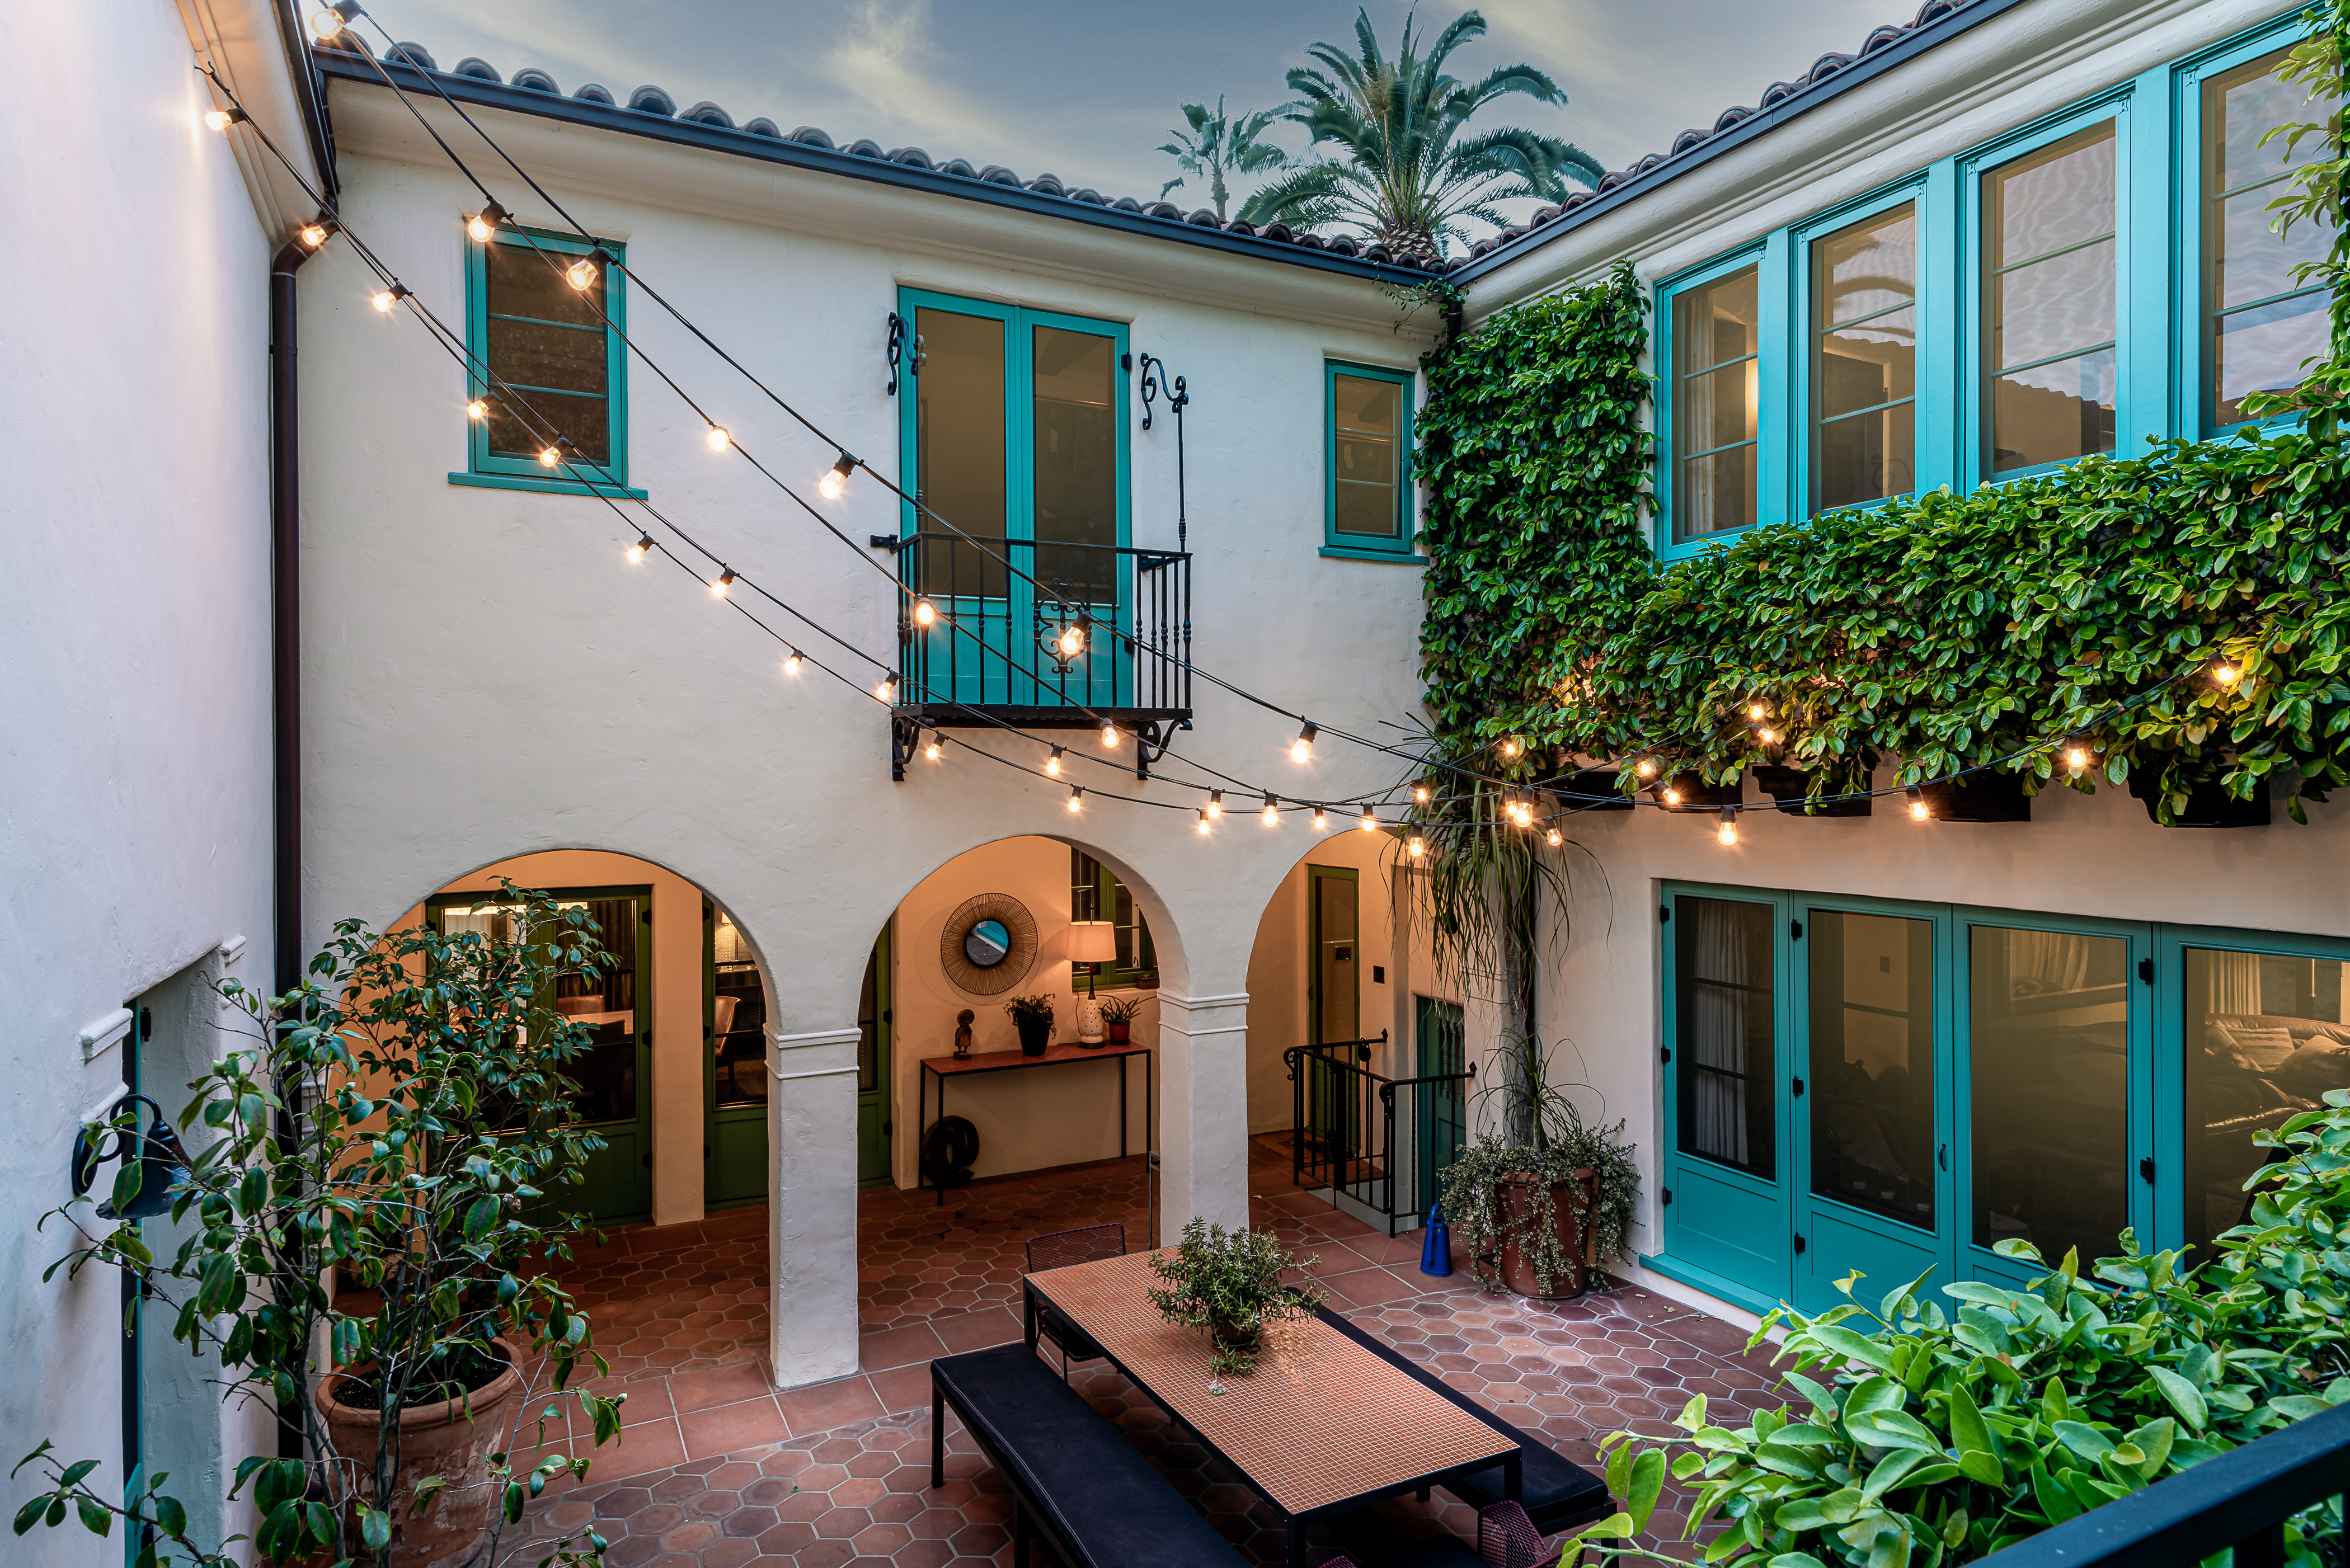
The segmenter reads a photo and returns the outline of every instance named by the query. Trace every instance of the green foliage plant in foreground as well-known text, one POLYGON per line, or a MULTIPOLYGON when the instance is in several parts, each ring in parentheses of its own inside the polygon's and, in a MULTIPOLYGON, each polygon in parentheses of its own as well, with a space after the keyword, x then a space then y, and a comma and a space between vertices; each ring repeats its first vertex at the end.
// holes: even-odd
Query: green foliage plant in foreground
MULTIPOLYGON (((2350 1398, 2350 1091, 2330 1091, 2325 1105, 2257 1137, 2278 1158, 2256 1176, 2250 1222, 2220 1237, 2215 1259, 2189 1269, 2179 1252, 2142 1253, 2131 1234, 2085 1279, 2073 1254, 2019 1290, 1969 1281, 1941 1286, 1947 1308, 1911 1281, 1872 1304, 1859 1295, 1857 1274, 1838 1283, 1846 1302, 1814 1317, 1783 1306, 1766 1317, 1750 1349, 1783 1328, 1783 1386, 1795 1400, 1733 1428, 1711 1421, 1702 1395, 1689 1401, 1670 1438, 1617 1433, 1606 1440, 1607 1480, 1627 1511, 1581 1532, 1582 1538, 1626 1537, 1646 1528, 1669 1475, 1694 1490, 1690 1533, 1720 1523, 1703 1560, 1739 1568, 1931 1568, 1972 1561, 2350 1398)), ((2303 1514, 2287 1528, 2289 1564, 2315 1568, 2344 1541, 2339 1500, 2303 1514)), ((1606 1558, 1670 1560, 1644 1547, 1589 1548, 1606 1558)), ((2010 1240, 1996 1250, 2028 1264, 2044 1263, 2029 1243, 2010 1240)))

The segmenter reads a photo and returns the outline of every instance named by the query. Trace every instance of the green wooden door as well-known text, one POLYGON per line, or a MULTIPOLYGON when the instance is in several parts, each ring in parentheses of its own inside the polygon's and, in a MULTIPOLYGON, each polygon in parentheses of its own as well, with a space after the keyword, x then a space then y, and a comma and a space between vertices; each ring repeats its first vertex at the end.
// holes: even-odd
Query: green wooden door
POLYGON ((891 1045, 893 1006, 890 927, 885 924, 871 952, 860 991, 858 1104, 859 1186, 881 1185, 893 1180, 892 1155, 893 1118, 890 1109, 891 1045))
MULTIPOLYGON (((1442 1173, 1456 1160, 1467 1139, 1463 1085, 1421 1085, 1413 1103, 1419 1179, 1419 1210, 1424 1217, 1440 1198, 1442 1173)), ((1423 1078, 1465 1071, 1465 1021, 1461 1005, 1426 996, 1417 996, 1416 1075, 1423 1078)))
POLYGON ((705 1208, 721 1209, 764 1202, 768 1194, 768 1086, 766 993, 751 951, 728 913, 703 900, 702 1023, 705 1089, 705 1208))

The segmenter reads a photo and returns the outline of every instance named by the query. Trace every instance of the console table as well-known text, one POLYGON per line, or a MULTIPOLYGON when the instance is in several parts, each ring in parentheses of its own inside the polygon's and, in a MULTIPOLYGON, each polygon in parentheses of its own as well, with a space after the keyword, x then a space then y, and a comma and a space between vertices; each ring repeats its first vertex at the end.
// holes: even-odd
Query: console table
MULTIPOLYGON (((1116 1060, 1119 1066, 1119 1111, 1120 1158, 1128 1155, 1127 1061, 1137 1056, 1144 1058, 1146 1102, 1146 1153, 1150 1152, 1154 1141, 1153 1096, 1149 1067, 1150 1046, 1131 1043, 1122 1045, 1108 1043, 1096 1047, 1066 1043, 1050 1046, 1043 1055, 1029 1056, 1018 1049, 978 1054, 962 1058, 948 1055, 920 1059, 918 1083, 917 1137, 927 1137, 930 1124, 927 1114, 930 1078, 938 1079, 938 1116, 943 1119, 946 1086, 949 1079, 983 1074, 1045 1068, 1076 1063, 1116 1060)), ((918 1190, 928 1182, 917 1158, 918 1190)), ((938 1189, 937 1205, 943 1205, 943 1187, 938 1189)))

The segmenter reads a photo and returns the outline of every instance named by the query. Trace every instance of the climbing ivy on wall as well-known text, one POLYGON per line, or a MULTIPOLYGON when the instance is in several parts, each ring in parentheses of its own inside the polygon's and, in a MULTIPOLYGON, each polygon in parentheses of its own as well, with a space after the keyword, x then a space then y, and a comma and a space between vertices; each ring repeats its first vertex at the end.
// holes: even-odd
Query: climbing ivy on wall
MULTIPOLYGON (((1690 559, 1659 565, 1650 548, 1652 439, 1643 431, 1647 293, 1626 265, 1607 281, 1498 313, 1444 354, 1430 357, 1419 474, 1428 487, 1423 680, 1440 751, 1477 770, 1532 780, 1585 761, 1616 765, 1627 786, 1640 757, 1718 782, 1765 762, 1812 769, 1814 792, 1895 784, 2003 763, 2035 743, 2078 734, 2096 762, 2074 777, 2045 749, 2013 765, 2031 789, 2054 777, 2085 792, 2151 774, 2163 821, 2185 809, 2189 787, 2215 781, 2241 799, 2269 781, 2304 821, 2302 803, 2350 780, 2350 459, 2334 408, 2350 378, 2336 363, 2312 379, 2325 404, 2317 416, 2210 442, 2163 441, 2137 456, 2085 459, 2048 475, 1748 530, 1690 559), (1762 702, 1781 743, 1764 745, 1748 710, 1762 702), (2205 674, 2222 656, 2242 670, 2231 685, 2205 674)), ((2339 161, 2318 194, 2339 208, 2339 161)))

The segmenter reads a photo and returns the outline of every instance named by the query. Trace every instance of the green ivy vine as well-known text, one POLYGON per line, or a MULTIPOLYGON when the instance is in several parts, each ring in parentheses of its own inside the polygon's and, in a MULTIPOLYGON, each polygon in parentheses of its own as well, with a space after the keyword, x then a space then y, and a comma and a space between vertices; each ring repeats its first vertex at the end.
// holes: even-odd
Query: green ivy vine
MULTIPOLYGON (((2059 472, 1956 494, 1948 490, 1741 533, 1692 558, 1659 564, 1651 546, 1653 438, 1644 428, 1648 293, 1626 263, 1607 281, 1505 309, 1427 362, 1430 393, 1417 461, 1427 491, 1422 673, 1440 756, 1481 772, 1531 782, 1585 762, 1615 766, 1627 789, 1642 759, 1719 783, 1761 763, 1810 769, 1813 794, 1863 787, 1872 768, 1876 788, 1990 766, 2090 792, 2138 775, 2160 820, 2174 821, 2193 788, 2216 782, 2237 799, 2272 786, 2294 817, 2350 777, 2350 600, 2340 586, 2350 552, 2350 460, 2338 411, 2346 390, 2342 244, 2320 269, 2334 285, 2335 355, 2302 389, 2304 414, 2211 441, 2157 441, 2136 456, 2085 458, 2059 472), (2078 774, 2059 763, 2049 742, 2076 736, 2095 755, 2078 774), (2210 678, 2220 659, 2241 672, 2230 681, 2210 678)), ((2343 160, 2308 164, 2296 209, 2303 219, 2342 210, 2343 160)), ((2339 32, 2303 45, 2303 80, 2339 89, 2339 32)))

